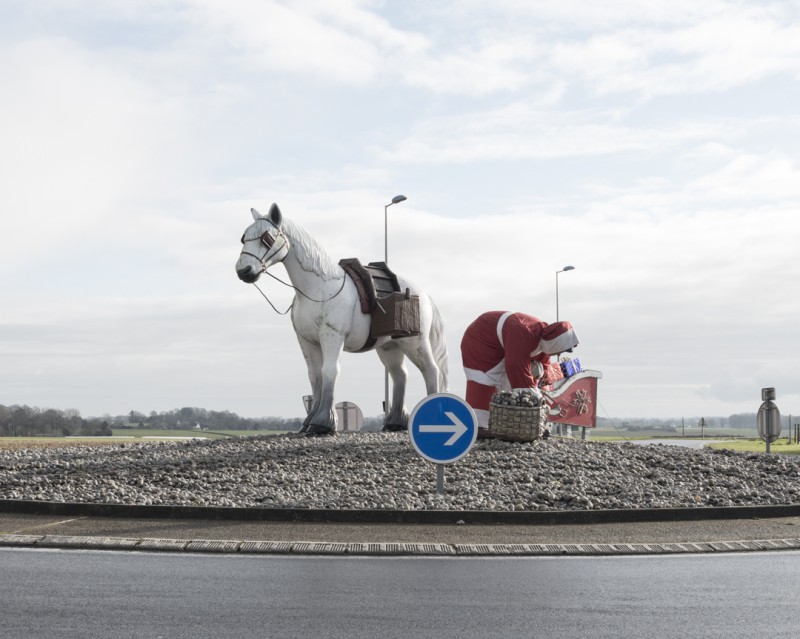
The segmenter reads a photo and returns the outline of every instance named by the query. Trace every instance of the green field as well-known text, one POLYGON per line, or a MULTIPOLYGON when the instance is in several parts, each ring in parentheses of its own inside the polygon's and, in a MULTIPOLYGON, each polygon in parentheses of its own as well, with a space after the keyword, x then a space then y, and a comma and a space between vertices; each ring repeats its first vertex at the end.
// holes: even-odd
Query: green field
MULTIPOLYGON (((240 436, 243 431, 200 431, 191 429, 181 430, 147 429, 131 428, 125 428, 121 429, 112 429, 113 436, 123 438, 161 438, 165 439, 176 438, 184 438, 201 437, 209 439, 215 439, 240 436), (230 435, 223 435, 221 432, 230 433, 230 435)), ((255 434, 252 430, 249 434, 255 434)))
POLYGON ((175 430, 148 429, 112 429, 112 437, 91 437, 87 436, 65 437, 44 436, 22 437, 0 437, 0 449, 36 447, 44 447, 78 445, 98 445, 121 444, 132 440, 167 441, 175 439, 192 438, 221 439, 254 436, 259 435, 279 435, 287 431, 265 431, 242 430, 218 431, 175 430))
POLYGON ((120 429, 112 429, 113 437, 154 438, 161 438, 165 439, 178 438, 195 438, 218 439, 236 437, 246 437, 262 435, 273 435, 282 434, 288 431, 270 430, 196 430, 192 429, 182 430, 147 429, 133 428, 124 428, 120 429))
POLYGON ((757 436, 756 429, 706 428, 701 432, 700 428, 670 429, 655 429, 630 430, 623 428, 616 429, 607 427, 591 429, 591 439, 602 439, 608 437, 627 440, 642 439, 669 439, 673 438, 708 439, 717 439, 730 437, 737 438, 752 438, 757 436))
MULTIPOLYGON (((757 452, 762 453, 766 451, 766 443, 759 439, 750 439, 746 440, 739 440, 710 445, 711 448, 720 449, 726 449, 744 452, 757 452)), ((785 437, 772 443, 770 453, 777 454, 800 455, 800 444, 789 443, 785 437)))

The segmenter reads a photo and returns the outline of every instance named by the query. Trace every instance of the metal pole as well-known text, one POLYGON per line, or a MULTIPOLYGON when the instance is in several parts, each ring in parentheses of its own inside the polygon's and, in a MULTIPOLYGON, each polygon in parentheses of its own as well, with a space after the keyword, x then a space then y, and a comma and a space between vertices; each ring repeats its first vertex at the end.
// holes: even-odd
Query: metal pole
POLYGON ((556 320, 558 323, 559 319, 559 302, 558 281, 558 276, 560 272, 561 271, 557 271, 555 275, 556 275, 556 320))
MULTIPOLYGON (((389 400, 389 376, 388 369, 385 368, 384 377, 385 394, 384 401, 384 425, 390 409, 389 400)), ((393 203, 385 204, 385 256, 384 263, 388 266, 388 208, 393 203)))
MULTIPOLYGON (((385 259, 384 261, 388 268, 388 210, 389 206, 399 203, 408 199, 403 195, 398 195, 393 197, 391 202, 385 205, 385 234, 385 259)), ((386 369, 384 377, 385 387, 384 407, 385 419, 388 415, 390 410, 389 393, 389 376, 388 369, 386 369)))
POLYGON ((560 270, 556 272, 556 321, 559 321, 559 302, 558 281, 558 276, 560 272, 570 271, 575 269, 575 266, 567 265, 560 270))
POLYGON ((435 466, 437 466, 437 494, 442 494, 444 489, 444 464, 439 463, 435 466))
POLYGON ((385 262, 388 267, 388 208, 392 203, 385 205, 385 262))

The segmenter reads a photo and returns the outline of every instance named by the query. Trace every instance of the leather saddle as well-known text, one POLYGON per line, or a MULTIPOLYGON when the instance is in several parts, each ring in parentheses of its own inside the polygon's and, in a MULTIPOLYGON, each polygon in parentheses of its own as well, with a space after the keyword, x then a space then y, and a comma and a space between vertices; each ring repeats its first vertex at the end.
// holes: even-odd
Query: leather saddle
POLYGON ((339 264, 353 280, 358 290, 362 313, 367 314, 372 314, 379 300, 396 292, 401 292, 397 276, 389 269, 385 262, 370 262, 367 266, 363 266, 357 258, 347 258, 340 260, 339 264))

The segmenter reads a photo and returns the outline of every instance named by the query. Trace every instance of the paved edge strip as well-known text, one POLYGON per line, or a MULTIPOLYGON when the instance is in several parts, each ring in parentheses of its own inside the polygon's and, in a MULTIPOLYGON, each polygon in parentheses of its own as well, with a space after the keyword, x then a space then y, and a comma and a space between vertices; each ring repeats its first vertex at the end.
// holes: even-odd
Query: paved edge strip
POLYGON ((283 509, 238 507, 153 506, 92 503, 50 502, 30 500, 0 500, 0 513, 29 514, 63 516, 110 517, 164 519, 194 519, 240 521, 332 523, 483 524, 523 524, 546 525, 681 521, 793 517, 800 516, 800 504, 729 507, 717 507, 543 511, 367 510, 283 509))
POLYGON ((99 550, 128 550, 152 552, 218 553, 249 555, 405 556, 473 557, 493 556, 522 557, 649 555, 736 553, 788 550, 800 550, 800 538, 739 541, 665 543, 579 544, 482 544, 291 542, 216 540, 193 540, 76 536, 0 534, 0 547, 99 550))

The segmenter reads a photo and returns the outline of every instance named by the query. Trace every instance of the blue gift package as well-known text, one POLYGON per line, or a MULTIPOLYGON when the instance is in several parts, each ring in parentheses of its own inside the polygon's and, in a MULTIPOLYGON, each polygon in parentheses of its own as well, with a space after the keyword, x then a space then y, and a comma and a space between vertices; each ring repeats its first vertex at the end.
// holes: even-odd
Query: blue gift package
POLYGON ((573 359, 560 362, 560 366, 564 377, 570 377, 581 371, 581 366, 580 361, 577 357, 573 359))

